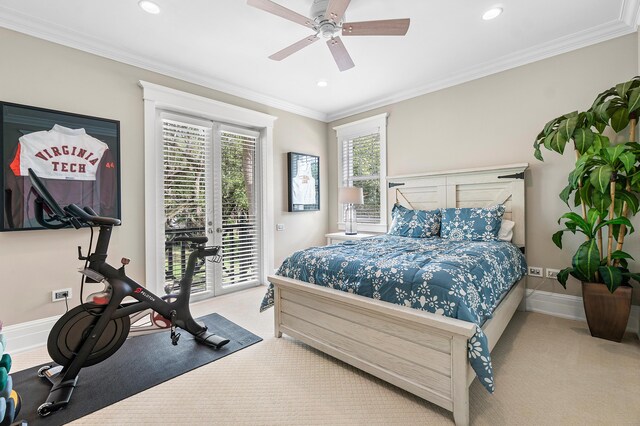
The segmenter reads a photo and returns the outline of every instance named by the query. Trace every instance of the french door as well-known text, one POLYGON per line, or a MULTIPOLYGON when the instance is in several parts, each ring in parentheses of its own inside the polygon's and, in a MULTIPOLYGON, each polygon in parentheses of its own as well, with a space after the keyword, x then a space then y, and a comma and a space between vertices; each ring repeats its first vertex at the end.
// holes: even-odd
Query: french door
POLYGON ((175 289, 185 268, 189 250, 188 245, 174 242, 175 237, 189 235, 206 235, 209 239, 209 245, 222 245, 222 260, 219 264, 204 260, 197 265, 192 292, 194 300, 218 295, 258 285, 260 281, 261 271, 260 207, 261 199, 260 189, 257 180, 261 172, 258 147, 259 133, 252 130, 174 114, 162 114, 162 124, 164 193, 163 204, 165 223, 165 256, 164 267, 165 289, 175 289))

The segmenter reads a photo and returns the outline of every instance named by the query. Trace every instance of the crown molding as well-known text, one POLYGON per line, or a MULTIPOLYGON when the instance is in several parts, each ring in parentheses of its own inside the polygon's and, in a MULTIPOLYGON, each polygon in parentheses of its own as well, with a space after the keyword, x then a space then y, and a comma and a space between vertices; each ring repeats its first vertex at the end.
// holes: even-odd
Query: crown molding
MULTIPOLYGON (((569 35, 564 37, 504 56, 494 61, 484 63, 464 70, 445 79, 439 80, 417 88, 405 91, 383 98, 376 99, 364 104, 328 114, 328 118, 330 122, 406 100, 461 84, 524 65, 616 38, 636 32, 635 26, 630 26, 619 20, 615 20, 608 23, 569 35)), ((626 0, 624 4, 635 3, 635 12, 625 12, 629 14, 636 14, 640 0, 626 0)))
POLYGON ((620 21, 624 23, 635 30, 637 30, 638 26, 640 23, 640 0, 624 0, 621 10, 620 17, 620 21))
POLYGON ((119 62, 196 84, 248 100, 327 123, 327 114, 322 112, 298 105, 208 76, 202 74, 185 71, 155 60, 128 51, 124 48, 108 45, 101 40, 72 30, 62 26, 29 16, 10 8, 0 6, 0 26, 12 30, 99 56, 119 62))
POLYGON ((359 105, 327 113, 301 106, 202 74, 189 72, 133 53, 119 47, 107 45, 101 40, 40 19, 36 19, 4 6, 0 6, 0 26, 52 42, 185 81, 275 108, 324 122, 330 122, 444 89, 514 68, 636 32, 640 23, 640 0, 624 0, 620 12, 619 19, 508 55, 493 61, 477 65, 440 80, 413 89, 374 99, 359 105))

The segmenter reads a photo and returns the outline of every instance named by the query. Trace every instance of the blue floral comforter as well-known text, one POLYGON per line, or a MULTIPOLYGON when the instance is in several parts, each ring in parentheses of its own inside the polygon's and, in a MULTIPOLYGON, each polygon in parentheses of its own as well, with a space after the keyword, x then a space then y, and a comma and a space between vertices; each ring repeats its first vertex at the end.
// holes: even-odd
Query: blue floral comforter
MULTIPOLYGON (((468 358, 481 383, 492 393, 494 389, 493 373, 487 339, 481 328, 507 292, 527 271, 524 257, 518 248, 510 243, 499 241, 455 241, 439 238, 414 238, 383 235, 356 241, 349 241, 325 247, 314 247, 294 253, 284 261, 277 274, 311 283, 472 322, 477 325, 476 334, 468 341, 468 358)), ((271 284, 261 304, 261 312, 273 305, 273 287, 271 284)))

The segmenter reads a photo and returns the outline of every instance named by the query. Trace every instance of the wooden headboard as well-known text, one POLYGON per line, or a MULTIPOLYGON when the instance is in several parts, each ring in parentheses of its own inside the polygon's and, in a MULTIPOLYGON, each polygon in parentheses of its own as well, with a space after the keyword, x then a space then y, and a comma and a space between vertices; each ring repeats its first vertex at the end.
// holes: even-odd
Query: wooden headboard
POLYGON ((485 207, 501 203, 506 207, 504 218, 515 222, 513 243, 521 247, 525 247, 525 187, 524 172, 528 167, 528 163, 521 163, 501 166, 454 170, 388 177, 388 214, 396 201, 409 208, 427 210, 439 208, 462 207, 485 207))

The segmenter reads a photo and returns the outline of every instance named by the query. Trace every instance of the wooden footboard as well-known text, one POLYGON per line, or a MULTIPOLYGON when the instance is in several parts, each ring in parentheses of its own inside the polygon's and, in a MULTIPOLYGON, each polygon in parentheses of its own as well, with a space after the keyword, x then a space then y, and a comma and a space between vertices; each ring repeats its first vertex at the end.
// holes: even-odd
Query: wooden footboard
MULTIPOLYGON (((475 332, 475 324, 351 294, 279 276, 270 276, 268 280, 274 284, 275 304, 275 336, 279 337, 285 333, 317 349, 453 412, 456 425, 465 425, 469 424, 469 396, 468 387, 475 377, 467 359, 467 341, 475 332)), ((524 293, 524 280, 516 285, 504 299, 488 326, 487 334, 493 347, 517 307, 524 293)))

